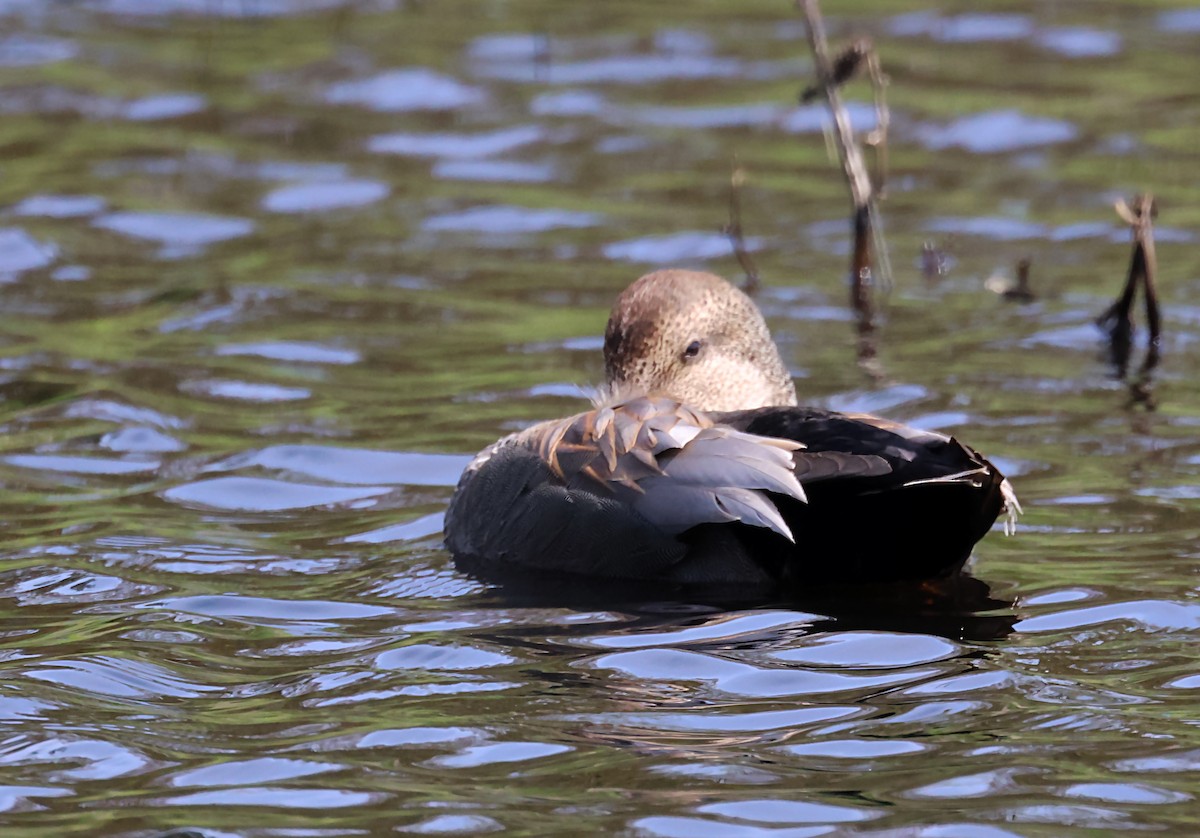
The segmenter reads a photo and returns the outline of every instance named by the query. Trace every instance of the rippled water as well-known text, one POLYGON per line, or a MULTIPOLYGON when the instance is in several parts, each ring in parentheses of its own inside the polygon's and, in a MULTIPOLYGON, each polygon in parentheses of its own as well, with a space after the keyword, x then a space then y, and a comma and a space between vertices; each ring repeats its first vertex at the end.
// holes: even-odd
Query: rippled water
MULTIPOLYGON (((5 835, 319 836, 412 833, 724 835, 1065 835, 1127 829, 1198 832, 1200 560, 1200 282, 1196 78, 1200 12, 1176 2, 928 5, 915 1, 829 3, 833 36, 872 35, 892 80, 891 178, 884 214, 896 276, 881 337, 882 383, 859 372, 842 278, 848 249, 845 189, 827 151, 820 108, 792 106, 809 73, 802 29, 787 2, 726 5, 400 2, 391 0, 0 0, 0 475, 5 491, 0 569, 0 820, 5 835), (759 297, 806 400, 960 433, 1013 475, 1026 508, 1017 538, 989 535, 958 590, 844 590, 750 608, 492 590, 456 572, 441 545, 441 512, 469 454, 525 422, 578 409, 583 389, 601 377, 600 336, 610 299, 639 272, 670 263, 739 273, 722 233, 733 156, 748 170, 742 222, 766 283, 759 297), (1110 202, 1140 189, 1156 193, 1166 337, 1149 413, 1105 365, 1093 321, 1122 283, 1129 245, 1110 202), (1037 302, 1016 306, 991 293, 1028 256, 1037 302), (949 273, 921 277, 931 253, 949 273)), ((856 126, 875 121, 861 81, 848 90, 856 126)))

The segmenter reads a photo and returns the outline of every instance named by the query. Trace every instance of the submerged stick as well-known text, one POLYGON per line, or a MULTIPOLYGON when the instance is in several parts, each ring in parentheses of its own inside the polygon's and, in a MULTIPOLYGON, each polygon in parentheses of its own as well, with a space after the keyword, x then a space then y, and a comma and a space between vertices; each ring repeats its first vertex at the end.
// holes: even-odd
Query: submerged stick
MULTIPOLYGON (((890 112, 886 99, 886 88, 888 84, 888 78, 883 72, 878 56, 872 45, 867 57, 867 67, 872 86, 876 119, 876 128, 868 135, 867 142, 875 151, 875 177, 874 184, 878 198, 881 200, 886 197, 886 187, 889 170, 888 145, 888 138, 890 127, 890 112)), ((877 242, 882 260, 887 258, 886 248, 877 242)), ((890 279, 890 268, 886 274, 890 279)))
POLYGON ((753 296, 758 290, 760 283, 758 269, 746 246, 741 221, 741 190, 745 180, 745 172, 741 165, 735 160, 731 176, 729 203, 729 221, 722 230, 729 238, 734 253, 746 277, 742 287, 747 294, 753 296))
POLYGON ((949 256, 931 240, 927 240, 922 243, 919 262, 924 279, 930 283, 946 275, 949 270, 949 256))
POLYGON ((1135 381, 1129 384, 1132 400, 1152 410, 1157 406, 1153 395, 1153 374, 1160 361, 1161 333, 1161 314, 1156 283, 1157 261, 1153 232, 1153 221, 1157 213, 1156 206, 1151 195, 1147 194, 1138 197, 1134 214, 1137 223, 1132 225, 1134 237, 1135 260, 1140 251, 1145 312, 1149 334, 1147 352, 1135 381))
MULTIPOLYGON (((840 56, 836 64, 830 60, 823 20, 817 0, 795 0, 797 8, 805 17, 810 48, 813 54, 817 77, 816 86, 825 97, 833 118, 839 158, 850 192, 852 204, 852 228, 854 236, 850 280, 850 303, 856 314, 859 339, 858 361, 861 366, 874 377, 879 377, 876 361, 876 312, 873 299, 872 240, 878 225, 874 203, 875 192, 864 161, 861 149, 854 137, 849 116, 838 89, 839 85, 851 76, 871 49, 869 41, 859 41, 840 56)), ((882 266, 887 265, 885 248, 879 247, 882 266)), ((890 275, 884 274, 885 282, 890 281, 890 275)))
POLYGON ((1098 326, 1105 331, 1109 339, 1109 354, 1119 377, 1124 378, 1127 374, 1135 330, 1132 312, 1139 285, 1143 290, 1148 333, 1147 353, 1139 370, 1138 379, 1130 383, 1131 394, 1135 402, 1154 408, 1151 389, 1153 373, 1160 360, 1161 332, 1161 311, 1158 298, 1156 280, 1157 261, 1153 235, 1153 220, 1156 215, 1156 207, 1150 193, 1136 197, 1131 208, 1124 200, 1115 204, 1116 213, 1130 226, 1133 239, 1133 249, 1125 284, 1120 295, 1096 320, 1098 326))
POLYGON ((1125 283, 1119 296, 1096 320, 1097 325, 1107 334, 1109 361, 1115 366, 1117 378, 1125 378, 1132 349, 1132 344, 1135 327, 1132 316, 1132 311, 1141 274, 1141 250, 1135 245, 1125 283))
MULTIPOLYGON (((828 82, 834 86, 841 86, 850 80, 857 72, 860 67, 873 53, 873 46, 870 40, 866 38, 860 38, 845 48, 832 60, 828 82)), ((800 98, 801 103, 809 103, 823 93, 824 85, 819 82, 811 85, 802 92, 800 98)))
POLYGON ((1013 287, 1003 290, 1002 297, 1007 300, 1022 303, 1032 303, 1037 299, 1030 283, 1031 258, 1026 256, 1019 259, 1016 266, 1016 278, 1013 287))
POLYGON ((1146 194, 1138 197, 1133 213, 1121 212, 1129 209, 1122 201, 1117 212, 1128 220, 1129 215, 1134 216, 1131 222, 1134 238, 1134 259, 1141 253, 1141 273, 1149 338, 1147 357, 1143 365, 1143 372, 1147 365, 1157 366, 1161 339, 1161 314, 1156 283, 1157 261, 1153 230, 1153 220, 1158 213, 1152 195, 1146 194))
POLYGON ((817 0, 796 0, 796 4, 806 19, 809 44, 814 56, 817 74, 817 85, 827 101, 833 116, 840 159, 851 193, 855 209, 868 206, 872 196, 872 188, 860 149, 854 139, 850 120, 838 90, 838 82, 829 56, 823 20, 817 0))

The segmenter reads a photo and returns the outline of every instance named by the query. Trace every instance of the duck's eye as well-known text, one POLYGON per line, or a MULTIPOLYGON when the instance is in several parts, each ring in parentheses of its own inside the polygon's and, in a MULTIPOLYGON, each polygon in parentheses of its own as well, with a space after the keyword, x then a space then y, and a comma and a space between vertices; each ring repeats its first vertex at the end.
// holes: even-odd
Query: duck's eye
POLYGON ((694 340, 684 349, 683 358, 686 360, 694 358, 699 354, 703 347, 703 341, 699 340, 694 340))

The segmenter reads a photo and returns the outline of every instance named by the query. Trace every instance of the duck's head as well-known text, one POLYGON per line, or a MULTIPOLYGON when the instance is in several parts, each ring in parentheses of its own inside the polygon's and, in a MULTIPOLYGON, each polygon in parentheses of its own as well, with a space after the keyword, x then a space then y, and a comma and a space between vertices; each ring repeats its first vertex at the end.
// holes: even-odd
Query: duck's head
POLYGON ((758 307, 746 294, 716 275, 702 272, 672 269, 653 272, 638 279, 616 299, 605 333, 604 353, 607 383, 615 394, 668 395, 704 411, 722 411, 797 404, 794 387, 758 307))

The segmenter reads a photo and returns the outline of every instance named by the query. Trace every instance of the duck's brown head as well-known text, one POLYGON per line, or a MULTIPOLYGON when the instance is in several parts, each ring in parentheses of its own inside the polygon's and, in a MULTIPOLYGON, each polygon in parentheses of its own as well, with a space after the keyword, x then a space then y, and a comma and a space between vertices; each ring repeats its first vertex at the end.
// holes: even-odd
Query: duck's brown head
POLYGON ((672 396, 699 410, 721 411, 796 404, 795 389, 758 308, 748 296, 718 276, 702 272, 672 269, 653 272, 638 279, 617 298, 606 328, 604 350, 607 383, 618 394, 655 394, 672 396))

